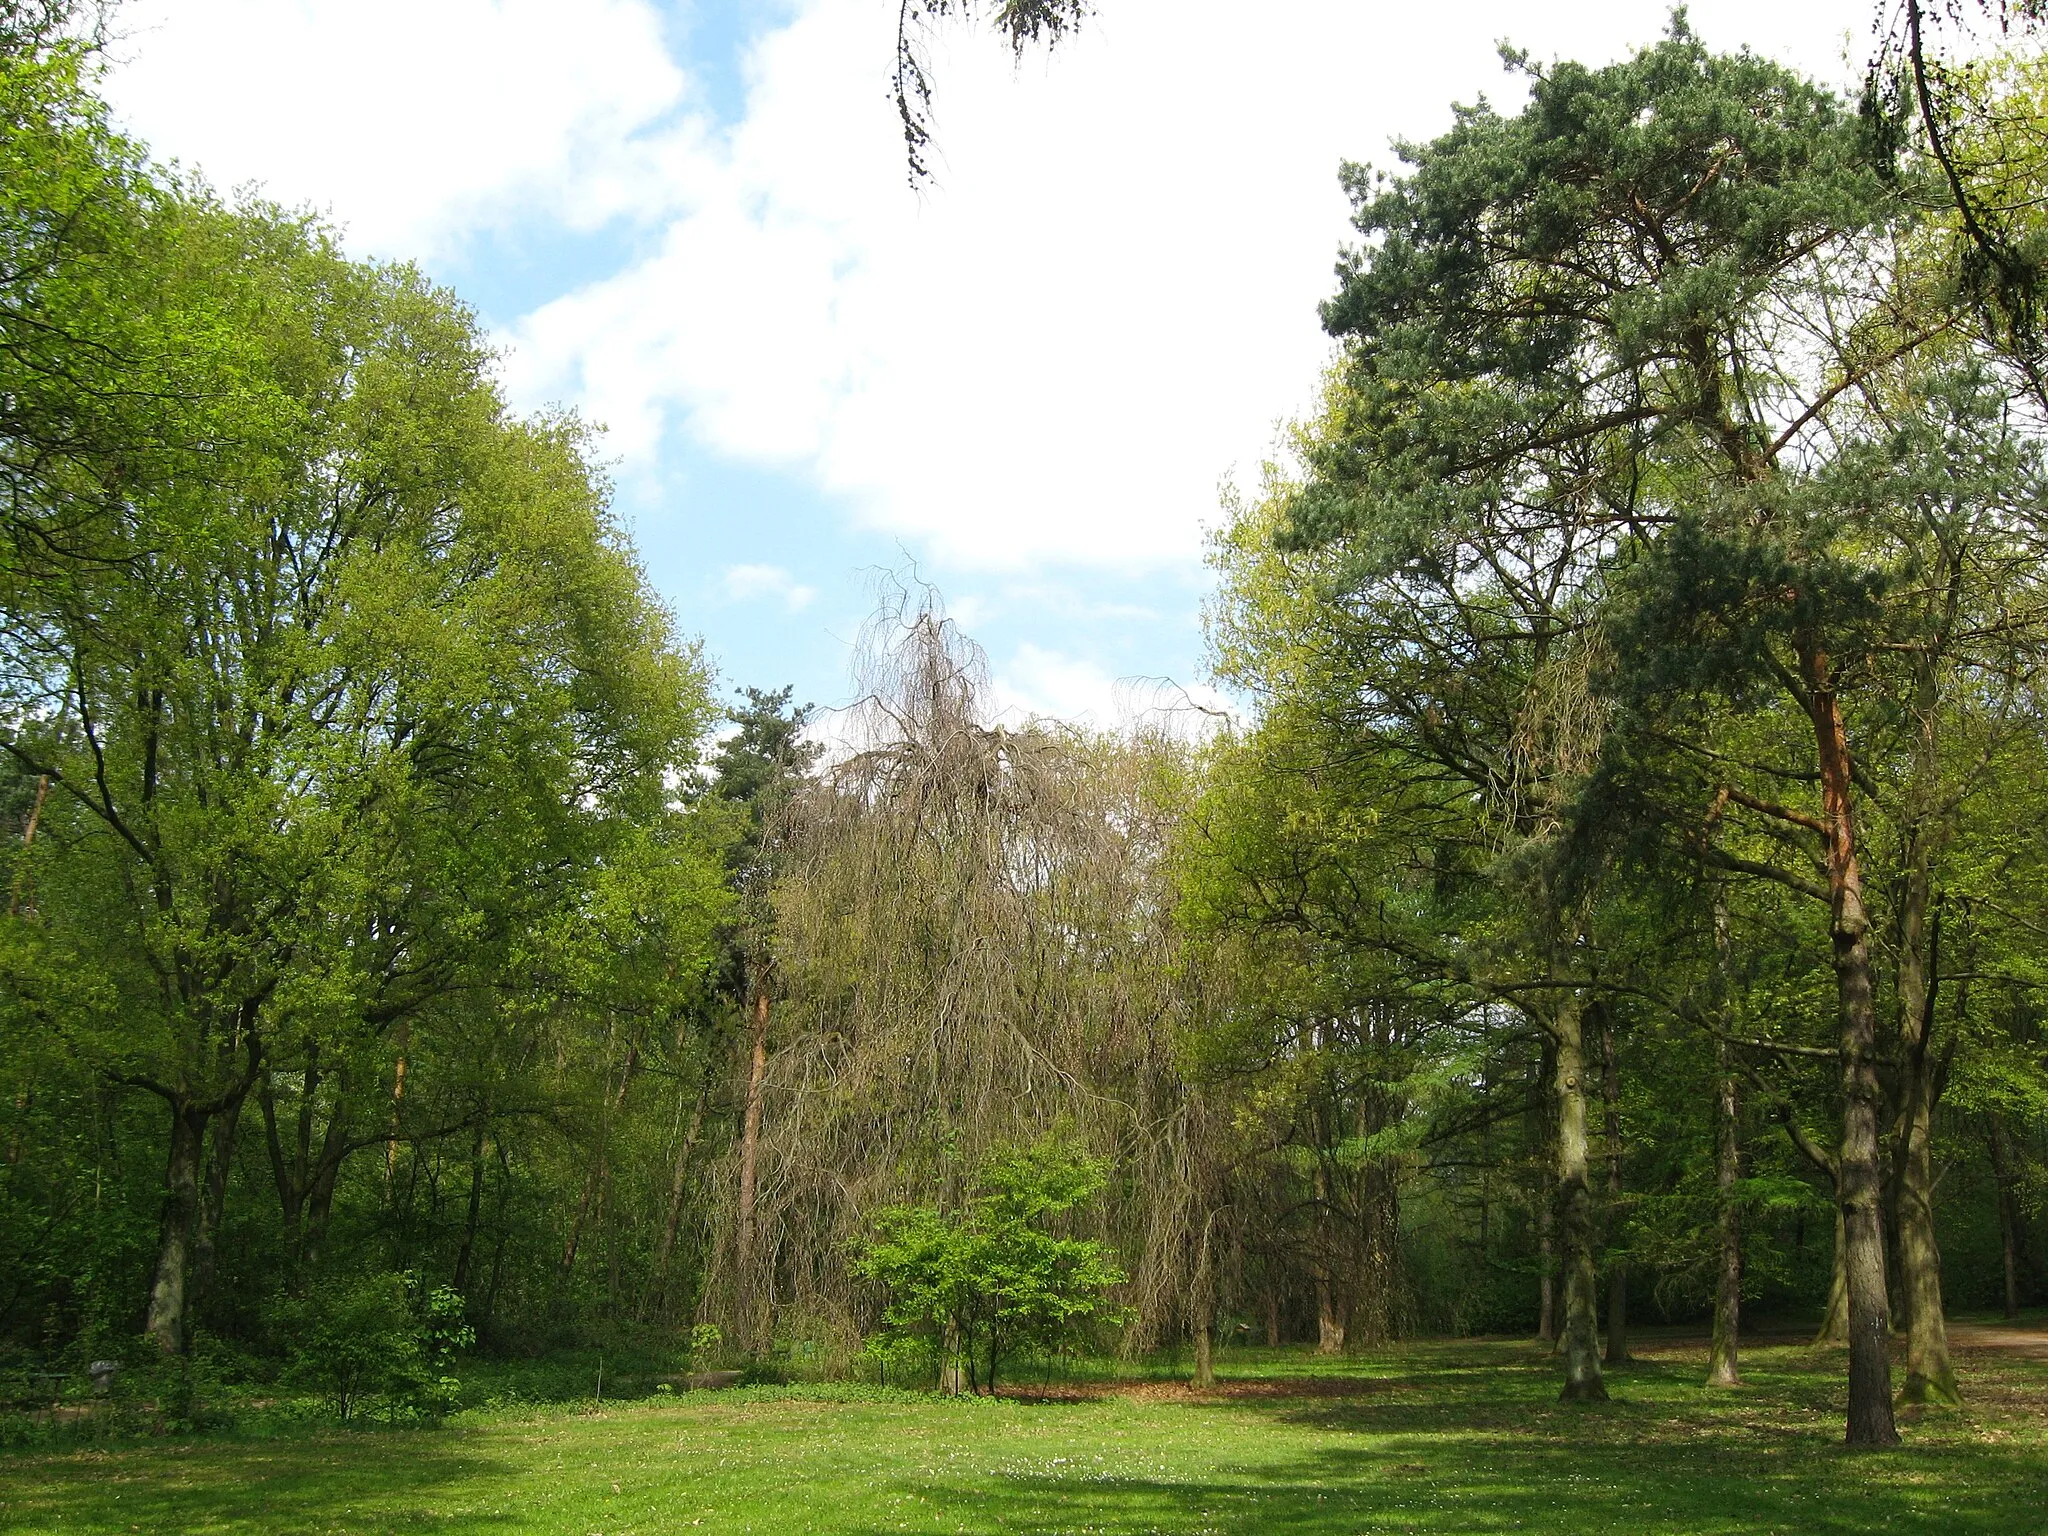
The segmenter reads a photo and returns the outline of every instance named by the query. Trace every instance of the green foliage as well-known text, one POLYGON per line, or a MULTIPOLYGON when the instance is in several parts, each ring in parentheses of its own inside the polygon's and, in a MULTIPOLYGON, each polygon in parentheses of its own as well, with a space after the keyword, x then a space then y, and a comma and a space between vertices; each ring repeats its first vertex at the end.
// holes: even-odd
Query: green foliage
POLYGON ((462 1319, 462 1299, 447 1287, 423 1288, 408 1274, 382 1274, 327 1281, 279 1305, 273 1324, 291 1343, 290 1378, 320 1393, 338 1418, 345 1422, 367 1410, 389 1421, 437 1420, 456 1407, 461 1385, 448 1369, 454 1354, 472 1344, 475 1334, 462 1319))
POLYGON ((994 1389, 1003 1359, 1021 1347, 1055 1350, 1084 1340, 1092 1327, 1117 1318, 1109 1294, 1126 1280, 1107 1245, 1047 1230, 1057 1219, 1083 1206, 1103 1187, 1104 1171, 1100 1164, 1048 1137, 1033 1145, 994 1153, 978 1168, 972 1189, 960 1207, 896 1206, 876 1212, 871 1233, 856 1244, 853 1270, 884 1290, 880 1354, 901 1364, 903 1341, 916 1341, 944 1362, 963 1361, 971 1387, 994 1389))

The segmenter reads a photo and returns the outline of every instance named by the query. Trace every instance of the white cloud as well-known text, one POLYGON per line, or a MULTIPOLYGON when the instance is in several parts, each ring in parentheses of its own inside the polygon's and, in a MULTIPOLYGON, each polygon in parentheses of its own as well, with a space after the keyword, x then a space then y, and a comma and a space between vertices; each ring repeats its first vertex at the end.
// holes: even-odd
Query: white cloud
POLYGON ((815 587, 798 583, 785 568, 768 564, 742 564, 730 568, 724 573, 723 584, 726 595, 736 601, 749 601, 765 597, 778 599, 789 612, 800 612, 818 596, 815 587))
MULTIPOLYGON (((941 185, 921 202, 905 191, 900 143, 876 96, 889 19, 873 0, 813 0, 753 53, 746 118, 693 167, 693 199, 644 262, 544 307, 517 325, 514 382, 528 398, 574 395, 615 428, 627 458, 652 453, 673 420, 718 454, 805 468, 871 526, 911 540, 951 565, 1029 570, 1058 560, 1129 568, 1193 563, 1219 476, 1257 464, 1278 420, 1309 403, 1328 347, 1315 315, 1345 223, 1334 171, 1341 157, 1389 161, 1388 138, 1438 131, 1453 100, 1516 93, 1492 56, 1498 35, 1549 53, 1610 56, 1663 30, 1666 0, 1541 5, 1480 0, 1455 12, 1296 0, 1258 8, 1168 0, 1116 0, 1060 55, 1015 69, 992 39, 963 40, 939 59, 941 185)), ((1729 0, 1693 7, 1710 43, 1753 41, 1833 76, 1845 28, 1864 26, 1868 0, 1793 7, 1729 0)))
POLYGON ((1034 717, 1053 718, 1105 728, 1115 724, 1119 717, 1116 680, 1095 663, 1025 642, 1002 665, 992 668, 991 689, 999 718, 1015 723, 1034 717))
POLYGON ((1114 677, 1093 661, 1025 641, 1002 664, 992 667, 991 690, 997 718, 1016 725, 1032 718, 1057 719, 1097 729, 1165 734, 1189 740, 1207 737, 1223 720, 1237 716, 1229 700, 1208 684, 1186 684, 1164 677, 1114 677))
MULTIPOLYGON (((951 566, 1028 574, 1058 563, 1192 570, 1220 476, 1254 468, 1279 420, 1309 403, 1328 347, 1314 316, 1345 228, 1334 168, 1342 157, 1387 161, 1390 135, 1426 136, 1447 124, 1450 101, 1516 93, 1491 55, 1503 35, 1544 56, 1610 57, 1664 28, 1668 0, 1478 0, 1450 9, 1331 0, 1109 0, 1070 46, 1017 67, 991 36, 961 33, 938 54, 940 186, 920 199, 905 189, 901 145, 884 93, 895 7, 880 0, 804 0, 748 54, 744 116, 715 128, 684 65, 670 56, 653 0, 135 0, 116 101, 145 134, 229 183, 260 176, 280 198, 330 203, 364 250, 435 255, 490 227, 632 222, 646 237, 630 265, 541 306, 512 325, 508 381, 520 400, 571 399, 608 425, 629 477, 673 450, 679 430, 701 452, 805 473, 866 523, 951 566)), ((1864 46, 1870 0, 1699 0, 1692 20, 1713 45, 1745 42, 1836 78, 1849 32, 1864 46)))
POLYGON ((418 0, 132 0, 116 16, 124 31, 109 89, 123 119, 158 147, 228 187, 259 180, 277 201, 334 209, 360 250, 383 257, 446 256, 477 230, 537 216, 588 229, 622 213, 644 216, 685 203, 703 150, 685 74, 665 49, 659 12, 639 0, 418 0))

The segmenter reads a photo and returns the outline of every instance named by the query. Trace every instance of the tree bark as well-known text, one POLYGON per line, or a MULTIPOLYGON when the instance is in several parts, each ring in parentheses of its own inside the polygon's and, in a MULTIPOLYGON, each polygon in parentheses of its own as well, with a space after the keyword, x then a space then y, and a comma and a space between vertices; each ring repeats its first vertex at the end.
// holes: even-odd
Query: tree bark
POLYGON ((1616 1240, 1623 1217, 1622 1139, 1619 1106, 1619 1079, 1613 1024, 1606 1008, 1599 1008, 1602 1041, 1604 1125, 1607 1159, 1609 1278, 1605 1365, 1611 1368, 1628 1361, 1627 1325, 1628 1267, 1625 1252, 1616 1240))
POLYGON ((1563 1334, 1565 1377, 1561 1401, 1601 1401, 1607 1398, 1599 1357, 1597 1276, 1594 1258, 1582 1030, 1582 1002, 1566 991, 1555 1006, 1550 1028, 1557 1047, 1555 1074, 1556 1135, 1555 1200, 1561 1240, 1565 1311, 1563 1334))
POLYGON ((1937 1090, 1931 1040, 1937 981, 1935 932, 1929 920, 1931 876, 1926 849, 1921 845, 1910 862, 1901 909, 1898 999, 1905 1082, 1899 1131, 1902 1141, 1898 1163, 1897 1220, 1898 1262, 1908 1341, 1905 1381, 1898 1396, 1900 1402, 1959 1407, 1961 1401, 1947 1343, 1938 1246, 1934 1227, 1931 1123, 1937 1090))
POLYGON ((1328 1173, 1319 1155, 1314 1176, 1317 1215, 1314 1251, 1311 1264, 1318 1329, 1317 1353, 1325 1355, 1340 1354, 1345 1346, 1346 1332, 1344 1320, 1338 1309, 1330 1256, 1333 1248, 1332 1229, 1335 1225, 1332 1219, 1328 1173))
POLYGON ((1827 655, 1812 632, 1800 634, 1796 645, 1819 759, 1831 917, 1831 945, 1838 992, 1843 1123, 1838 1197, 1842 1211, 1850 1360, 1846 1442, 1855 1445, 1890 1445, 1898 1442, 1892 1404, 1887 1336, 1888 1314, 1878 1117, 1881 1092, 1875 1060, 1876 1018, 1866 905, 1854 822, 1851 759, 1827 655))
POLYGON ((187 1339, 187 1297, 194 1236, 200 1198, 200 1169, 209 1114, 186 1098, 170 1101, 171 1130, 160 1222, 159 1253, 147 1307, 145 1331, 165 1356, 183 1352, 187 1339))
POLYGON ((1268 1348, 1278 1348, 1282 1340, 1281 1300, 1277 1284, 1269 1276, 1265 1290, 1266 1316, 1266 1340, 1268 1348))
POLYGON ((385 1198, 389 1202, 395 1181, 396 1162, 402 1126, 402 1115, 409 1061, 409 1019, 402 1017, 397 1021, 395 1036, 396 1050, 390 1112, 390 1133, 386 1141, 386 1154, 384 1178, 385 1198))
POLYGON ((1997 1197, 2004 1271, 2004 1318, 2013 1320, 2019 1317, 2019 1287, 2018 1260, 2021 1230, 2017 1175, 2010 1165, 2000 1124, 1994 1116, 1989 1123, 1988 1144, 1997 1197))
MULTIPOLYGON (((1556 1321, 1556 1275, 1554 1229, 1554 1193, 1551 1185, 1554 1156, 1552 1149, 1555 1114, 1538 1116, 1542 1156, 1535 1215, 1538 1229, 1539 1297, 1538 1337, 1545 1344, 1556 1344, 1558 1340, 1556 1321)), ((1556 1078, 1556 1047, 1554 1039, 1546 1032, 1541 1055, 1540 1076, 1545 1093, 1551 1091, 1556 1078)))
POLYGON ((1205 1219, 1199 1242, 1190 1300, 1190 1320, 1194 1349, 1194 1387, 1206 1389, 1214 1386, 1213 1345, 1215 1326, 1215 1271, 1212 1243, 1214 1216, 1212 1211, 1205 1219))
POLYGON ((239 1117, 246 1099, 246 1090, 234 1094, 213 1121, 211 1147, 195 1230, 191 1277, 188 1289, 187 1310, 196 1314, 210 1290, 216 1269, 218 1233, 224 1216, 226 1190, 232 1167, 239 1117))
POLYGON ((1717 1045, 1718 1064, 1716 1185, 1719 1208, 1718 1258, 1715 1299, 1706 1385, 1713 1387, 1739 1386, 1739 1324, 1742 1269, 1741 1220, 1736 1188, 1740 1175, 1737 1083, 1729 1060, 1731 1048, 1724 1041, 1717 1045))
POLYGON ((1834 1217, 1834 1244, 1830 1286, 1822 1320, 1814 1341, 1816 1345, 1846 1346, 1849 1338, 1848 1319, 1847 1242, 1844 1220, 1838 1192, 1834 1217))

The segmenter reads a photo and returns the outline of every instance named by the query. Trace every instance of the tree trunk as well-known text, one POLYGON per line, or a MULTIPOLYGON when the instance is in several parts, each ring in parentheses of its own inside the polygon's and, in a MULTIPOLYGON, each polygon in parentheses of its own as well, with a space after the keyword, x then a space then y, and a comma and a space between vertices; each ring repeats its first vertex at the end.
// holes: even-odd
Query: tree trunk
POLYGON ((1834 1218, 1834 1244, 1831 1279, 1822 1321, 1814 1341, 1816 1345, 1846 1346, 1848 1339, 1847 1241, 1844 1222, 1838 1194, 1834 1218))
POLYGON ((1996 1190, 2003 1257, 2004 1283, 2004 1318, 2015 1321, 2019 1315, 2019 1289, 2018 1258, 2021 1234, 2017 1176, 2010 1166, 2000 1124, 1995 1117, 1989 1123, 1988 1140, 1990 1157, 1996 1190))
POLYGON ((1346 1327, 1338 1309, 1329 1256, 1333 1248, 1329 1182, 1327 1170, 1319 1156, 1314 1177, 1317 1217, 1312 1269, 1318 1329, 1317 1353, 1325 1355, 1340 1354, 1345 1346, 1346 1327))
POLYGON ((1326 1264, 1319 1258, 1315 1264, 1314 1287, 1318 1326, 1317 1353, 1325 1355, 1341 1354, 1345 1345, 1345 1327, 1335 1308, 1333 1289, 1326 1264))
POLYGON ((409 1019, 402 1017, 397 1021, 395 1042, 396 1052, 390 1112, 390 1133, 386 1142, 386 1157, 384 1177, 385 1196, 388 1204, 395 1181, 396 1162, 402 1126, 403 1103, 408 1072, 409 1038, 409 1019))
POLYGON ((1938 1247, 1934 1228, 1931 1123, 1936 1093, 1931 1041, 1937 979, 1937 941, 1928 917, 1931 877, 1925 847, 1918 849, 1907 874, 1901 912, 1898 994, 1905 1083, 1899 1131, 1903 1142, 1898 1160, 1897 1229, 1898 1262, 1908 1342, 1905 1380, 1898 1401, 1959 1407, 1961 1401, 1947 1344, 1938 1247))
POLYGON ((1556 1006, 1550 1028, 1557 1047, 1555 1075, 1556 1115, 1556 1207, 1561 1238, 1565 1312, 1563 1334, 1565 1378, 1561 1401, 1599 1401, 1607 1399, 1599 1358, 1597 1276, 1594 1259, 1583 1051, 1581 1001, 1566 991, 1556 1006))
POLYGON ((1282 1341, 1281 1300, 1277 1284, 1269 1277, 1265 1290, 1266 1312, 1266 1339, 1268 1347, 1277 1349, 1282 1341))
POLYGON ((1742 1270, 1741 1223, 1735 1188, 1740 1176, 1737 1084, 1729 1061, 1731 1048, 1724 1042, 1717 1045, 1719 1071, 1718 1092, 1716 1183, 1719 1208, 1719 1252, 1707 1381, 1709 1387, 1733 1387, 1739 1385, 1739 1322, 1742 1270))
POLYGON ((1798 653, 1818 749, 1831 909, 1831 948, 1838 986, 1843 1127, 1838 1198, 1842 1210, 1850 1360, 1846 1442, 1855 1445, 1890 1445, 1898 1442, 1891 1397, 1887 1331, 1888 1315, 1878 1118, 1881 1090, 1875 1062, 1876 1010, 1868 941, 1868 922, 1853 815, 1851 760, 1827 657, 1813 634, 1799 636, 1798 653))
POLYGON ((1393 1166, 1383 1158, 1368 1162, 1361 1175, 1361 1249, 1357 1293, 1352 1307, 1348 1337, 1353 1344, 1376 1345, 1389 1341, 1395 1334, 1400 1277, 1398 1242, 1399 1214, 1399 1186, 1393 1166))
POLYGON ((473 1134, 471 1165, 471 1179, 462 1238, 453 1272, 452 1288, 467 1299, 469 1274, 479 1223, 484 1180, 484 1159, 485 1135, 480 1122, 473 1134))
POLYGON ((218 1232, 224 1216, 226 1190, 231 1172, 238 1124, 247 1090, 234 1094, 213 1121, 212 1142, 195 1230, 191 1277, 186 1304, 189 1313, 197 1314, 210 1290, 216 1269, 218 1232))
POLYGON ((1213 1341, 1215 1326, 1215 1270, 1212 1242, 1214 1215, 1212 1211, 1205 1220, 1199 1242, 1190 1300, 1190 1322, 1194 1348, 1194 1386, 1206 1389, 1214 1386, 1213 1341))
MULTIPOLYGON (((1542 1153, 1535 1210, 1538 1233, 1539 1295, 1538 1337, 1543 1343, 1554 1345, 1559 1341, 1556 1322, 1555 1204, 1552 1177, 1554 1164, 1553 1133, 1555 1116, 1538 1114, 1539 1140, 1542 1153)), ((1541 1054, 1539 1073, 1545 1094, 1552 1090, 1556 1077, 1556 1043, 1546 1031, 1541 1054)))
POLYGON ((953 1397, 961 1395, 968 1387, 967 1371, 963 1370, 961 1340, 957 1328, 949 1322, 944 1329, 942 1338, 939 1392, 953 1397))
POLYGON ((741 1314, 749 1348, 754 1347, 759 1303, 756 1270, 758 1149, 762 1119, 771 1002, 764 967, 754 972, 750 1036, 750 1063, 742 1126, 737 1219, 736 1276, 741 1314))
POLYGON ((296 1256, 300 1243, 302 1212, 302 1196, 301 1185, 288 1160, 278 1123, 272 1074, 266 1066, 259 1083, 259 1103, 263 1114, 266 1142, 289 1250, 296 1256))
POLYGON ((1618 1070, 1613 1024, 1606 1008, 1599 1008, 1603 1065, 1604 1134, 1607 1156, 1609 1279, 1605 1364, 1610 1368, 1628 1361, 1627 1325, 1628 1265, 1616 1235, 1622 1220, 1623 1175, 1618 1070))
POLYGON ((193 1244, 200 1200, 199 1179, 209 1114, 185 1099, 171 1101, 171 1132, 160 1224, 159 1253, 147 1308, 145 1331, 165 1356, 183 1352, 187 1339, 187 1300, 193 1244))

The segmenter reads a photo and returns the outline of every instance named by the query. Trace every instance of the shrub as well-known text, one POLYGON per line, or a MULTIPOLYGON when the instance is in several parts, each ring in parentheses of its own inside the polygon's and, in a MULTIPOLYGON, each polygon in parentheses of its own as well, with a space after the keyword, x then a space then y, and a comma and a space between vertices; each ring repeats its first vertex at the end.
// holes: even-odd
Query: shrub
POLYGON ((1103 1185, 1101 1164, 1048 1137, 1029 1147, 999 1151, 983 1163, 967 1203, 953 1211, 931 1206, 894 1206, 877 1213, 871 1232, 854 1245, 854 1272, 882 1285, 886 1297, 876 1356, 904 1358, 904 1345, 917 1342, 963 1372, 970 1388, 993 1391, 1003 1358, 1027 1344, 1050 1351, 1076 1341, 1095 1325, 1116 1318, 1108 1294, 1126 1279, 1107 1244, 1048 1232, 1047 1223, 1086 1204, 1103 1185))
POLYGON ((320 1393, 343 1422, 367 1408, 390 1420, 439 1419, 455 1407, 460 1385, 446 1370, 452 1355, 473 1341, 460 1296, 448 1288, 423 1289, 409 1274, 382 1274, 323 1283, 281 1308, 279 1320, 293 1339, 291 1376, 320 1393))

